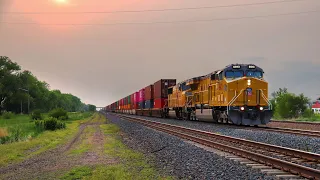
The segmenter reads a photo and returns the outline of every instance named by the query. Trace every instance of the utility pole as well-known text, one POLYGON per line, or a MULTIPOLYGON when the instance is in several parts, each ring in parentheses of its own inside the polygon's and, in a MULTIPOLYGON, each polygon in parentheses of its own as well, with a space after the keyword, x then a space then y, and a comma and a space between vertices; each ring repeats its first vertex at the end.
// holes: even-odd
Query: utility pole
MULTIPOLYGON (((30 99, 29 101, 30 96, 29 92, 29 88, 27 89, 19 88, 19 89, 24 91, 27 92, 28 92, 28 115, 30 111, 29 112, 30 108, 30 99)), ((21 112, 22 110, 22 100, 21 102, 21 112)))

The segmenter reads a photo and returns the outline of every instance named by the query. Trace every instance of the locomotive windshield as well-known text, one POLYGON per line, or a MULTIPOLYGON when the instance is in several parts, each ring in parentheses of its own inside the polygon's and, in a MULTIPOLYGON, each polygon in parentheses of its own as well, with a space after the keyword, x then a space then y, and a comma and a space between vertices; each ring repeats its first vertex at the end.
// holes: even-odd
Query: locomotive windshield
POLYGON ((262 72, 260 71, 247 71, 246 75, 247 77, 251 77, 262 78, 262 72))
POLYGON ((236 78, 243 77, 243 73, 244 75, 243 71, 226 71, 225 75, 227 79, 228 78, 236 78))

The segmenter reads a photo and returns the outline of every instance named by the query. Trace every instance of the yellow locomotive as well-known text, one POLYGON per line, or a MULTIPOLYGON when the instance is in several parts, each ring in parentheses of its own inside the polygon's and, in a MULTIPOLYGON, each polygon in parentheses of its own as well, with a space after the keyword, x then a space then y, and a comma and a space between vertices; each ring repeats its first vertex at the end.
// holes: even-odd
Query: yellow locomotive
POLYGON ((265 82, 263 69, 253 64, 231 64, 224 68, 203 76, 193 78, 179 83, 172 87, 168 88, 168 102, 166 112, 167 116, 170 110, 174 110, 176 117, 180 119, 197 120, 197 110, 201 110, 206 109, 210 111, 211 121, 225 123, 230 123, 240 125, 256 125, 267 124, 270 120, 272 116, 272 109, 271 104, 268 99, 268 82, 265 82))

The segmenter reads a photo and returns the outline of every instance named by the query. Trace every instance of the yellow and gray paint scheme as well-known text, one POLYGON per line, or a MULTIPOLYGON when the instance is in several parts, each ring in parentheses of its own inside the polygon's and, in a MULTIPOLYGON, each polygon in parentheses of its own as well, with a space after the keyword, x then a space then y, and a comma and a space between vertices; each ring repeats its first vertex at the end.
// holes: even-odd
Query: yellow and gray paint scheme
POLYGON ((212 121, 226 123, 231 123, 241 125, 256 125, 267 124, 270 120, 272 116, 272 109, 271 104, 268 99, 268 83, 264 78, 264 70, 253 64, 231 64, 222 69, 218 70, 206 75, 189 79, 178 84, 168 89, 168 112, 173 109, 177 117, 190 120, 197 120, 196 110, 199 109, 203 110, 204 108, 211 109, 212 113, 212 121))

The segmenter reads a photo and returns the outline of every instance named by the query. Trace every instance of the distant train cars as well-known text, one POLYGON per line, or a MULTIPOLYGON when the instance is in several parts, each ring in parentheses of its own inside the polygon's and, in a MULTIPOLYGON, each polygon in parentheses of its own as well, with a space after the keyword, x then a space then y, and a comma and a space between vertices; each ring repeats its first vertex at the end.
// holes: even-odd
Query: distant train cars
POLYGON ((198 120, 205 110, 209 116, 203 116, 203 120, 224 123, 231 123, 241 125, 254 125, 267 124, 270 120, 272 115, 271 104, 268 100, 268 84, 263 77, 264 71, 259 67, 252 64, 233 64, 205 75, 196 77, 177 83, 176 79, 162 79, 141 89, 134 93, 106 107, 105 110, 117 113, 124 113, 145 116, 150 116, 166 118, 172 116, 179 119, 192 120, 198 120))

